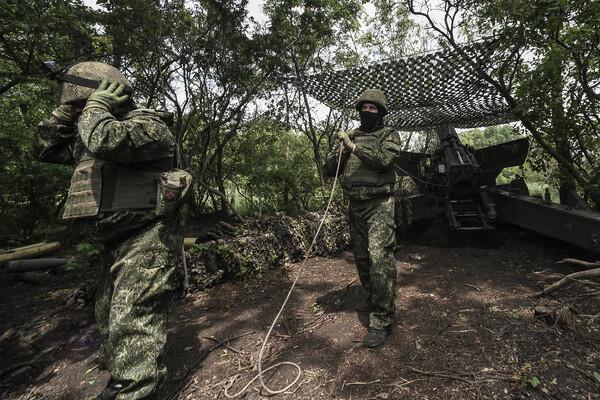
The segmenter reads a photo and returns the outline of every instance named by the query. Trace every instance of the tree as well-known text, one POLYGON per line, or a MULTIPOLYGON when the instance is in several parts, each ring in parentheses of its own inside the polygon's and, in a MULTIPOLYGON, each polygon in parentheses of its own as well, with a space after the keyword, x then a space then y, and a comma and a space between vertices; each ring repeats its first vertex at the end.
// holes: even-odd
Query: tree
POLYGON ((79 0, 42 0, 24 1, 8 0, 0 8, 0 95, 6 94, 10 89, 32 78, 41 78, 43 74, 42 63, 49 60, 56 60, 62 63, 71 63, 82 58, 92 58, 97 49, 94 40, 93 20, 95 14, 79 0))
POLYGON ((317 170, 311 156, 311 145, 301 133, 290 131, 286 124, 274 120, 262 115, 250 122, 232 141, 225 153, 227 180, 235 189, 239 200, 243 200, 250 211, 258 213, 281 210, 292 213, 313 208, 315 199, 321 188, 317 170))
POLYGON ((359 28, 357 17, 361 8, 361 2, 357 0, 348 1, 330 0, 307 1, 303 0, 266 0, 265 5, 265 12, 270 19, 268 47, 278 55, 277 75, 282 76, 294 77, 299 84, 293 87, 286 87, 277 104, 285 113, 283 120, 293 129, 303 133, 311 143, 314 161, 323 187, 325 183, 322 167, 322 153, 325 146, 325 140, 330 140, 332 133, 348 126, 348 119, 338 111, 332 110, 319 123, 316 115, 317 109, 302 86, 302 77, 308 74, 330 70, 338 66, 336 56, 344 35, 359 28))
POLYGON ((424 17, 432 30, 438 34, 443 43, 455 50, 476 70, 481 78, 496 88, 503 96, 523 126, 544 152, 556 160, 560 171, 558 175, 561 193, 576 187, 594 208, 600 209, 600 174, 597 169, 598 153, 598 85, 600 77, 600 54, 597 50, 600 40, 597 17, 600 5, 596 0, 545 0, 541 2, 492 0, 439 0, 444 18, 433 19, 432 1, 417 3, 413 0, 406 0, 405 4, 414 15, 424 17), (492 38, 492 44, 479 53, 469 52, 462 46, 464 38, 472 42, 485 37, 492 38))

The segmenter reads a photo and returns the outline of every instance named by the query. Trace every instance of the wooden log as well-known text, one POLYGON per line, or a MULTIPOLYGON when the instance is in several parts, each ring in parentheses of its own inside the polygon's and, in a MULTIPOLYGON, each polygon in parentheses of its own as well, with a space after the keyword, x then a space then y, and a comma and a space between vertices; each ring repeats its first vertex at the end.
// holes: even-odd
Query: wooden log
POLYGON ((11 253, 17 252, 28 249, 42 246, 47 244, 49 242, 43 241, 45 242, 41 242, 28 245, 20 247, 9 249, 4 250, 0 250, 0 255, 9 254, 13 254, 11 253))
POLYGON ((192 247, 195 243, 196 244, 197 239, 196 237, 193 237, 189 238, 184 238, 184 244, 183 242, 184 248, 184 249, 188 249, 192 247))
POLYGON ((54 268, 62 266, 68 263, 70 260, 66 258, 39 258, 37 259, 28 259, 16 260, 8 262, 4 270, 8 272, 18 273, 22 272, 31 271, 45 270, 54 268))
POLYGON ((60 242, 56 241, 57 242, 43 243, 33 246, 25 246, 25 248, 17 248, 13 251, 9 253, 0 255, 0 265, 10 261, 28 258, 32 258, 42 256, 53 252, 59 249, 61 245, 60 242))

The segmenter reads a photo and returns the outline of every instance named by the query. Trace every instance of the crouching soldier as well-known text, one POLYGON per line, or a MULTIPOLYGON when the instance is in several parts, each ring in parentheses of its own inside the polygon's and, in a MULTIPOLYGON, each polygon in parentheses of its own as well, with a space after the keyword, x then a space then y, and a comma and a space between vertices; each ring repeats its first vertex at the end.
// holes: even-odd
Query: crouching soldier
POLYGON ((386 97, 382 91, 375 89, 368 89, 363 92, 356 104, 356 108, 360 115, 361 126, 350 133, 340 132, 337 135, 339 142, 328 155, 325 165, 326 174, 335 176, 339 153, 339 146, 343 146, 340 170, 340 181, 345 194, 349 199, 349 225, 356 265, 361 283, 369 294, 364 303, 357 307, 358 311, 369 312, 369 327, 362 343, 367 347, 377 347, 383 345, 391 330, 395 315, 394 301, 395 295, 396 268, 394 255, 395 239, 395 221, 394 216, 395 202, 393 193, 396 179, 393 162, 400 152, 400 140, 398 132, 383 125, 383 117, 388 111, 386 97))
POLYGON ((108 370, 111 379, 97 400, 117 399, 122 400, 155 399, 158 388, 167 371, 161 361, 167 336, 167 313, 172 295, 179 283, 178 265, 182 249, 183 234, 178 209, 190 184, 190 176, 185 171, 175 170, 176 142, 167 125, 170 114, 136 107, 130 97, 132 93, 131 83, 115 68, 100 62, 82 62, 57 75, 62 87, 61 103, 49 118, 38 125, 33 146, 34 155, 42 161, 75 165, 63 218, 77 222, 77 226, 91 233, 92 238, 102 245, 102 273, 98 284, 95 314, 103 342, 99 366, 108 370))

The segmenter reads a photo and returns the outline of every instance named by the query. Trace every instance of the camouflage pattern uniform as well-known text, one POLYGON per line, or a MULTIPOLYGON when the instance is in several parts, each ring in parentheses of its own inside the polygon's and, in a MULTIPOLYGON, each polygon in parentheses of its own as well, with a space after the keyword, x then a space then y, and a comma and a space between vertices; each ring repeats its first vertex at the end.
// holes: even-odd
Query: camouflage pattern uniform
MULTIPOLYGON (((350 137, 356 146, 353 152, 344 149, 340 169, 340 180, 345 194, 349 199, 349 226, 358 274, 362 285, 369 293, 368 301, 373 305, 369 317, 369 327, 380 330, 389 330, 393 324, 395 312, 394 302, 395 294, 396 268, 394 255, 395 239, 394 197, 395 173, 392 162, 399 155, 401 146, 398 132, 389 128, 382 127, 374 132, 364 132, 358 129, 351 132, 350 137)), ((325 165, 325 172, 330 176, 334 176, 339 156, 339 144, 328 154, 325 165)))
MULTIPOLYGON (((178 265, 183 241, 182 229, 178 215, 157 218, 151 209, 125 209, 111 212, 101 212, 95 217, 76 220, 78 224, 83 224, 93 232, 93 238, 104 246, 101 277, 99 281, 95 311, 99 329, 104 341, 100 364, 111 373, 111 380, 122 382, 123 388, 116 397, 120 400, 154 398, 156 390, 165 376, 166 370, 160 360, 166 344, 168 310, 172 295, 179 283, 178 265)), ((116 117, 102 108, 90 108, 83 111, 76 124, 66 125, 54 118, 40 122, 32 151, 42 161, 67 164, 90 158, 109 164, 122 164, 141 171, 159 160, 175 160, 175 141, 159 112, 147 109, 137 109, 116 117)), ((70 196, 77 182, 72 181, 70 196)))

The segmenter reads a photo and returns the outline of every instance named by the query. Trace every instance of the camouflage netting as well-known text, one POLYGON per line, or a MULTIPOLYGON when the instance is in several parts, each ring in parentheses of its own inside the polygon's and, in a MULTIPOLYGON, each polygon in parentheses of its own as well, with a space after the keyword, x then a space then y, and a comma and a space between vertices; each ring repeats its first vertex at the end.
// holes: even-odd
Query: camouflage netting
POLYGON ((354 105, 361 92, 369 88, 381 89, 385 92, 389 105, 389 113, 386 117, 386 124, 400 130, 419 130, 431 127, 450 124, 459 128, 468 128, 493 125, 515 120, 507 103, 495 88, 480 78, 468 60, 476 60, 490 63, 486 54, 490 53, 491 43, 483 42, 478 44, 462 48, 463 56, 455 51, 439 51, 368 66, 312 75, 294 81, 295 85, 303 86, 310 95, 332 108, 341 110, 354 119, 359 119, 354 105))
MULTIPOLYGON (((279 213, 263 219, 250 221, 238 227, 236 237, 228 239, 220 239, 195 245, 187 253, 189 281, 191 291, 202 290, 229 279, 250 277, 287 264, 300 261, 310 245, 321 218, 321 212, 306 212, 297 217, 292 217, 279 213)), ((350 240, 346 213, 341 206, 332 206, 322 228, 311 256, 328 256, 337 254, 349 245, 350 240)))

